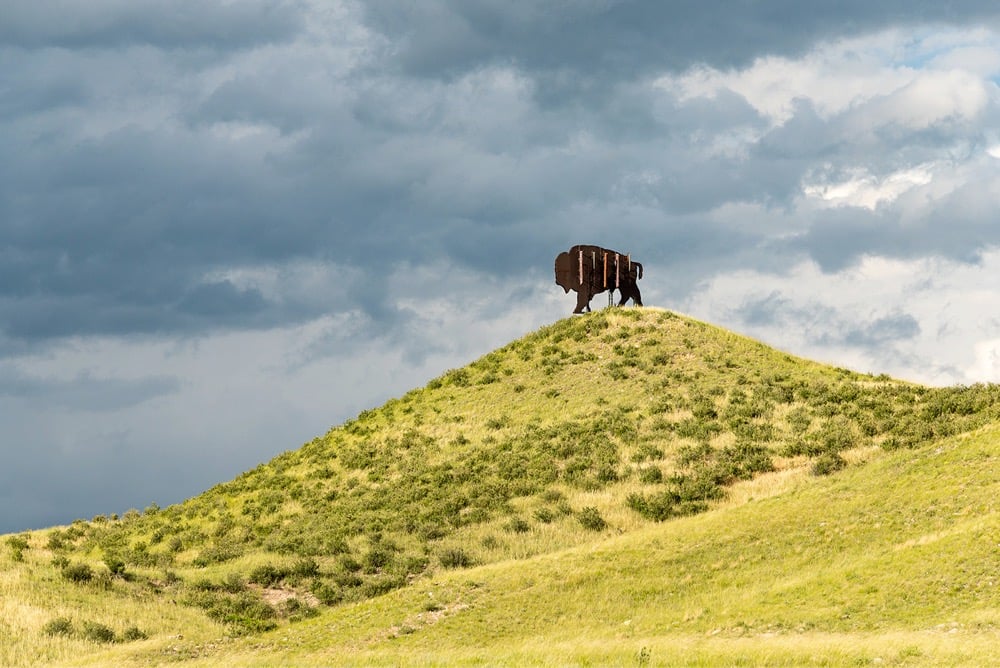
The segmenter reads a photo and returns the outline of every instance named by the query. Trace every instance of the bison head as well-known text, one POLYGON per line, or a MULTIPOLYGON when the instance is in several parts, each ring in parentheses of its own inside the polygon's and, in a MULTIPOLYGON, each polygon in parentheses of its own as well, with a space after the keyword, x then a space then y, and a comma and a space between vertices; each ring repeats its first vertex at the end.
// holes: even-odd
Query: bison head
POLYGON ((579 277, 575 275, 574 266, 574 260, 570 253, 566 252, 562 252, 555 258, 555 281, 567 293, 579 284, 579 277))

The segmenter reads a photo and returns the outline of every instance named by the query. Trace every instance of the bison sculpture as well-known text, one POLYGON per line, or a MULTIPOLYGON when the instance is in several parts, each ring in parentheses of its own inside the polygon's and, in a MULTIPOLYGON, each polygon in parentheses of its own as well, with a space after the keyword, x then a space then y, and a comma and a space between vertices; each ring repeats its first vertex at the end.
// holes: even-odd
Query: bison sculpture
POLYGON ((577 292, 577 303, 574 313, 582 313, 590 310, 590 302, 594 295, 608 291, 611 298, 615 289, 619 290, 621 297, 618 305, 623 306, 630 297, 636 306, 642 306, 641 296, 637 283, 642 277, 643 271, 641 264, 632 260, 630 256, 592 245, 575 245, 567 252, 560 253, 555 260, 555 281, 567 293, 572 290, 577 292))

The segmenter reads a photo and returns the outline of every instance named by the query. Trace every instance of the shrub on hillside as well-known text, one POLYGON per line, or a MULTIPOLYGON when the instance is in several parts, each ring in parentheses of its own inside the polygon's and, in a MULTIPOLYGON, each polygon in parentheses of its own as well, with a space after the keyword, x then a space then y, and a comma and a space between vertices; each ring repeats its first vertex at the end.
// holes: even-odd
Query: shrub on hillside
POLYGON ((812 414, 810 410, 804 406, 800 406, 790 411, 787 416, 786 419, 793 432, 797 434, 802 434, 807 431, 812 421, 812 414))
POLYGON ((125 562, 119 557, 115 555, 106 555, 103 560, 112 576, 121 576, 125 574, 126 568, 125 562))
POLYGON ((115 642, 116 638, 114 631, 109 627, 100 623, 86 620, 83 622, 82 637, 93 642, 106 643, 111 643, 115 642))
POLYGON ((841 455, 835 452, 826 452, 817 457, 811 469, 811 473, 815 476, 820 476, 829 475, 844 468, 847 464, 841 455))
POLYGON ((530 531, 530 524, 522 518, 518 517, 511 518, 506 524, 504 528, 511 533, 525 533, 530 531))
POLYGON ((331 606, 340 603, 344 598, 343 593, 340 588, 333 584, 318 579, 313 581, 310 587, 310 591, 322 604, 331 606))
POLYGON ((204 548, 193 561, 194 565, 201 567, 205 567, 212 564, 224 562, 243 555, 243 548, 232 543, 225 542, 204 548))
POLYGON ((224 577, 221 587, 225 592, 236 594, 246 590, 246 583, 242 576, 239 572, 231 572, 224 577))
POLYGON ((663 451, 651 443, 643 443, 638 446, 632 457, 632 462, 640 463, 649 460, 659 460, 663 458, 663 451))
POLYGON ((677 423, 674 428, 678 437, 707 442, 714 436, 722 431, 722 427, 717 421, 710 419, 686 418, 677 423))
POLYGON ((61 550, 67 545, 63 533, 57 529, 49 532, 47 543, 47 548, 51 550, 61 550))
POLYGON ((394 552, 398 551, 390 544, 378 544, 373 546, 364 556, 364 571, 369 574, 378 572, 388 568, 394 561, 394 552))
POLYGON ((536 509, 533 514, 536 520, 544 524, 551 523, 555 518, 554 512, 550 508, 542 507, 536 509))
POLYGON ((13 535, 8 537, 6 542, 11 549, 12 555, 12 559, 16 562, 20 562, 24 560, 23 553, 29 546, 27 539, 22 536, 13 535))
POLYGON ((607 526, 607 524, 596 507, 586 507, 577 512, 577 519, 584 528, 593 531, 603 531, 607 526))
POLYGON ((442 551, 439 557, 440 564, 445 568, 465 568, 470 566, 474 563, 472 557, 461 548, 449 548, 442 551))
POLYGON ((663 474, 661 469, 656 466, 648 466, 640 469, 639 476, 641 482, 648 484, 660 483, 663 479, 663 474))
POLYGON ((370 598, 382 595, 406 585, 407 581, 404 575, 390 575, 381 575, 365 581, 358 591, 359 598, 370 598))
POLYGON ((281 615, 288 618, 290 622, 295 622, 318 615, 319 613, 315 608, 302 601, 296 597, 291 597, 281 604, 279 611, 281 615))
POLYGON ((300 578, 309 578, 318 576, 320 572, 319 564, 312 557, 305 557, 295 562, 291 568, 290 575, 300 578))
POLYGON ((74 629, 72 622, 68 617, 56 617, 45 624, 42 629, 43 634, 50 636, 60 636, 69 637, 73 635, 74 629))
POLYGON ((275 610, 262 600, 248 592, 233 595, 215 591, 199 591, 191 593, 184 602, 202 608, 210 618, 230 626, 231 630, 238 634, 256 633, 273 629, 277 626, 275 610))
POLYGON ((269 564, 256 567, 249 572, 248 581, 266 587, 272 587, 280 583, 290 573, 287 569, 269 564))
POLYGON ((775 470, 774 466, 768 449, 758 443, 751 443, 741 442, 734 445, 724 447, 718 453, 714 466, 716 470, 715 478, 723 484, 728 484, 737 480, 747 480, 753 478, 756 474, 775 470))
POLYGON ((62 576, 69 581, 79 583, 92 581, 93 575, 93 571, 88 564, 76 562, 67 564, 62 570, 62 576))
POLYGON ((627 498, 627 506, 647 519, 655 521, 663 521, 677 517, 700 513, 707 509, 707 503, 703 501, 682 500, 675 490, 669 490, 644 495, 632 492, 627 498))

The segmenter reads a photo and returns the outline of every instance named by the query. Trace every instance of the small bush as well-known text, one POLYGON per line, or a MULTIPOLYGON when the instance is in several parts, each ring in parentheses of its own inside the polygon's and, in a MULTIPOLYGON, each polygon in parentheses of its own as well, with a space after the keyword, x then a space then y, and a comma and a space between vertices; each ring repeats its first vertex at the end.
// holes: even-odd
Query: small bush
POLYGON ((51 620, 44 625, 42 631, 46 636, 62 636, 67 637, 72 636, 74 630, 72 622, 69 618, 63 617, 58 617, 51 620))
POLYGON ((836 452, 827 452, 820 455, 814 463, 811 472, 814 476, 820 476, 829 475, 839 470, 843 469, 846 465, 846 461, 836 452))
POLYGON ((148 635, 135 625, 127 627, 122 635, 123 641, 129 642, 148 639, 148 635))
POLYGON ((221 587, 225 592, 236 594, 246 590, 246 583, 241 574, 237 572, 230 572, 224 579, 221 587))
POLYGON ((741 442, 734 445, 725 447, 717 454, 718 458, 714 465, 716 476, 722 483, 727 484, 736 480, 748 480, 758 473, 769 472, 775 470, 768 449, 758 443, 741 442))
POLYGON ((552 488, 546 490, 542 493, 541 497, 544 501, 552 503, 556 503, 565 499, 565 497, 563 493, 557 489, 550 489, 552 488))
POLYGON ((339 558, 338 562, 341 569, 346 572, 353 573, 361 570, 363 566, 351 554, 344 554, 339 558))
POLYGON ((555 516, 552 510, 548 508, 543 507, 535 510, 534 515, 535 519, 542 523, 546 524, 550 523, 554 520, 555 516))
POLYGON ((530 526, 528 522, 522 518, 516 517, 508 521, 505 527, 508 532, 515 533, 525 533, 530 530, 530 526))
POLYGON ((192 582, 191 585, 192 589, 196 591, 213 591, 221 588, 209 579, 202 577, 192 582))
POLYGON ((640 463, 649 460, 659 460, 663 458, 663 451, 650 443, 644 443, 640 445, 632 456, 632 462, 640 463))
POLYGON ((12 552, 12 559, 16 562, 22 562, 24 559, 23 554, 24 550, 28 549, 29 545, 28 541, 23 536, 9 536, 6 541, 12 552))
POLYGON ((114 643, 116 638, 114 631, 109 627, 99 623, 90 621, 84 621, 82 635, 85 639, 101 643, 114 643))
POLYGON ((319 613, 315 608, 301 601, 300 599, 293 597, 285 601, 281 606, 280 613, 292 622, 300 621, 307 618, 317 616, 319 613))
POLYGON ((662 482, 663 478, 662 470, 658 467, 654 466, 649 466, 641 469, 639 476, 642 483, 652 484, 662 482))
POLYGON ((192 596, 188 602, 204 609, 209 617, 230 626, 231 630, 237 634, 255 633, 270 630, 278 626, 274 620, 276 613, 268 604, 248 592, 244 592, 235 596, 213 592, 201 592, 192 596))
POLYGON ((112 575, 117 576, 124 575, 126 568, 125 561, 116 556, 110 555, 105 556, 103 561, 112 575))
POLYGON ((291 574, 298 577, 314 577, 318 576, 320 572, 318 563, 313 559, 308 557, 299 560, 291 567, 291 574))
POLYGON ((378 546, 374 546, 364 555, 364 568, 366 573, 375 573, 389 566, 393 560, 392 552, 384 547, 378 546))
POLYGON ((66 545, 65 537, 62 532, 58 530, 54 530, 48 535, 47 548, 51 550, 62 550, 66 545))
POLYGON ((330 606, 335 605, 343 600, 343 592, 336 586, 318 579, 313 582, 310 588, 311 593, 323 604, 330 606))
POLYGON ((205 548, 193 561, 194 565, 201 567, 205 567, 212 564, 224 562, 233 559, 242 555, 243 549, 235 545, 223 543, 205 548))
POLYGON ((489 534, 482 539, 481 544, 487 549, 498 549, 503 547, 503 543, 495 535, 489 534))
POLYGON ((248 582, 255 583, 267 587, 271 587, 281 582, 288 574, 288 570, 272 565, 263 565, 252 569, 248 577, 248 582))
POLYGON ((578 512, 577 518, 581 525, 588 530, 597 531, 603 531, 607 526, 607 524, 596 507, 585 507, 578 512))
POLYGON ((446 568, 463 568, 471 566, 473 562, 472 558, 461 548, 451 548, 443 551, 439 556, 439 560, 442 566, 446 568))
POLYGON ((510 420, 508 416, 505 415, 498 418, 492 418, 487 421, 485 426, 491 430, 499 430, 509 426, 510 420))
POLYGON ((669 489, 662 492, 648 495, 644 495, 633 493, 627 497, 627 506, 647 519, 655 521, 663 521, 677 517, 700 513, 707 509, 707 502, 698 500, 682 499, 680 494, 675 490, 669 489))
POLYGON ((93 572, 89 565, 82 563, 71 563, 62 568, 62 576, 69 581, 78 583, 89 582, 93 577, 93 572))

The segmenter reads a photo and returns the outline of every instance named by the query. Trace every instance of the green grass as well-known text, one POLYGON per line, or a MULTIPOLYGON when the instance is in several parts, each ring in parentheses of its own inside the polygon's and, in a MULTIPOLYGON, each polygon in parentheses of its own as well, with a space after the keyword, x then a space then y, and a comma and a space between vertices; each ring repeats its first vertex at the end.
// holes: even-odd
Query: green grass
POLYGON ((612 537, 594 545, 437 576, 382 598, 342 608, 280 634, 252 640, 252 652, 236 646, 225 654, 226 661, 319 664, 325 661, 387 665, 433 663, 635 665, 643 647, 654 662, 712 665, 862 665, 883 662, 890 665, 990 665, 1000 659, 1000 514, 995 495, 1000 485, 1000 427, 991 427, 966 437, 956 437, 911 452, 894 453, 829 478, 794 477, 772 496, 612 537), (428 612, 427 602, 435 601, 437 612, 428 612))
POLYGON ((698 321, 656 309, 612 309, 554 323, 414 390, 183 504, 73 522, 70 526, 5 538, 0 553, 0 665, 78 663, 324 664, 351 660, 396 663, 792 664, 818 662, 970 663, 989 657, 996 612, 996 542, 970 543, 970 536, 996 535, 995 467, 1000 391, 996 386, 931 388, 808 362, 698 321), (969 660, 948 641, 953 635, 967 641, 969 660))

